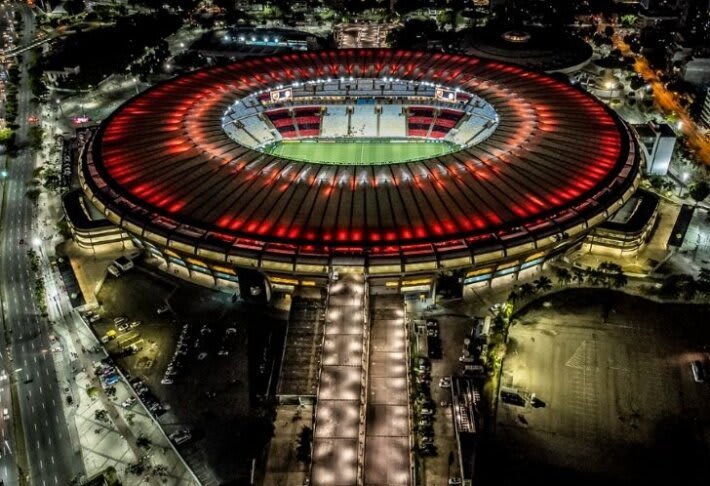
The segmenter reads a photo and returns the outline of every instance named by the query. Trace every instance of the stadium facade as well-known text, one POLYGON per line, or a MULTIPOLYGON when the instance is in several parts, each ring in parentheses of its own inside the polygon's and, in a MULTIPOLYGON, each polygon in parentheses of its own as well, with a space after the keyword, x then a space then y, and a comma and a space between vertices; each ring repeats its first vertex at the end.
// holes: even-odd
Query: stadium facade
POLYGON ((511 65, 465 56, 382 49, 319 51, 253 59, 191 73, 161 83, 125 103, 99 127, 82 154, 79 178, 87 200, 157 261, 218 285, 234 285, 244 269, 261 271, 275 285, 318 285, 334 270, 353 268, 364 271, 373 283, 404 291, 426 288, 438 270, 464 269, 466 284, 482 284, 497 278, 514 278, 581 242, 592 229, 609 218, 632 196, 638 184, 641 155, 627 126, 609 108, 578 89, 542 74, 511 65), (387 144, 410 145, 399 159, 387 144), (318 154, 317 160, 304 160, 304 153, 318 154))

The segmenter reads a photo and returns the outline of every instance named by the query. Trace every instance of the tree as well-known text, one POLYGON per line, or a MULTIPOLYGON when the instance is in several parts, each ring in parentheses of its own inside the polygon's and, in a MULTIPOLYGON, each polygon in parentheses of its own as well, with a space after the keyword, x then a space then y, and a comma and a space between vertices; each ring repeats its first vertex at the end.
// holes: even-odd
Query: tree
POLYGON ((552 283, 551 279, 543 275, 534 281, 533 284, 537 290, 542 292, 552 290, 552 283))
POLYGON ((706 296, 710 294, 710 269, 706 268, 702 268, 700 271, 698 276, 696 280, 696 285, 698 292, 706 296))
POLYGON ((568 269, 564 268, 556 267, 554 271, 556 276, 558 284, 565 286, 569 284, 572 280, 572 274, 568 269))
POLYGON ((309 463, 311 456, 311 444, 313 437, 313 432, 311 428, 307 426, 303 426, 298 438, 297 455, 298 460, 305 463, 309 463))
POLYGON ((142 435, 136 439, 136 445, 146 450, 150 450, 152 444, 151 440, 147 437, 142 435))
POLYGON ((587 274, 585 270, 580 268, 574 268, 572 274, 572 280, 580 285, 584 283, 587 274))
POLYGON ((703 180, 693 182, 688 189, 688 193, 692 199, 696 202, 696 205, 701 202, 705 200, 710 194, 710 185, 707 181, 703 180))
POLYGON ((626 276, 623 272, 613 273, 610 279, 610 285, 615 288, 619 289, 624 287, 628 284, 628 280, 626 276))
POLYGON ((591 268, 587 270, 587 279, 589 283, 595 286, 606 285, 608 281, 608 276, 602 271, 598 269, 591 269, 591 268))
POLYGON ((519 294, 521 298, 527 298, 533 296, 536 292, 536 287, 529 283, 524 283, 526 284, 521 285, 519 289, 519 294))
POLYGON ((104 409, 96 409, 94 415, 95 419, 98 421, 104 422, 108 421, 108 414, 106 410, 104 409))
POLYGON ((69 15, 77 15, 84 11, 85 7, 84 0, 67 0, 64 4, 64 8, 69 15))
POLYGON ((682 295, 687 300, 691 300, 696 294, 698 290, 695 280, 692 276, 681 274, 673 274, 665 278, 658 293, 663 297, 670 298, 676 298, 682 295))
POLYGON ((509 294, 507 300, 515 304, 520 297, 520 295, 518 287, 516 286, 509 294))

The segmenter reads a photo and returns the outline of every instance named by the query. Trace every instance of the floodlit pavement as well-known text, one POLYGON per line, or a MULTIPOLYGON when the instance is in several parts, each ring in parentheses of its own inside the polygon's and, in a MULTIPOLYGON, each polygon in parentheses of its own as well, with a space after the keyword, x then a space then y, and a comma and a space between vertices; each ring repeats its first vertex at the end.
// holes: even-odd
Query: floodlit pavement
POLYGON ((363 365, 364 297, 365 285, 363 275, 344 274, 341 280, 331 283, 326 317, 325 336, 323 347, 321 373, 317 396, 311 478, 313 486, 328 485, 354 485, 358 483, 359 469, 361 463, 363 383, 364 373, 363 365))
POLYGON ((372 322, 370 334, 367 415, 365 446, 364 481, 365 485, 378 485, 403 486, 411 484, 410 468, 411 464, 410 420, 409 410, 407 340, 403 300, 401 295, 388 295, 386 296, 372 296, 370 306, 372 322))
MULTIPOLYGON (((693 381, 689 361, 703 358, 699 347, 709 339, 706 327, 707 307, 658 304, 619 294, 610 302, 600 297, 598 291, 573 291, 551 296, 549 308, 536 307, 520 316, 518 325, 511 327, 508 350, 503 367, 502 385, 518 389, 523 396, 533 393, 547 405, 543 409, 499 404, 497 419, 497 437, 501 448, 510 452, 512 471, 517 461, 551 463, 565 469, 602 473, 626 478, 664 473, 667 463, 670 477, 681 482, 682 474, 700 473, 708 448, 698 445, 709 438, 707 401, 710 397, 710 388, 693 381)), ((505 481, 510 471, 500 478, 498 471, 490 471, 497 481, 505 481)))

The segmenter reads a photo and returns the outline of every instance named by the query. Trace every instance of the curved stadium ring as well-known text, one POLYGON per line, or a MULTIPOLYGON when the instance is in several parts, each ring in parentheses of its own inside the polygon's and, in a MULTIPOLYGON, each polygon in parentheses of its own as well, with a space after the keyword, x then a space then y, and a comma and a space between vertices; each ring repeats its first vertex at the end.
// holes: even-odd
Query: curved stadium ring
POLYGON ((622 206, 638 185, 640 155, 628 127, 603 104, 576 88, 551 77, 514 66, 465 56, 394 50, 357 50, 307 52, 252 59, 186 74, 157 85, 125 103, 101 125, 84 153, 79 178, 89 200, 112 222, 121 227, 153 255, 201 271, 234 273, 237 267, 256 267, 269 274, 322 276, 339 265, 361 267, 371 275, 419 274, 445 268, 491 268, 494 276, 508 268, 524 269, 566 249, 622 206))

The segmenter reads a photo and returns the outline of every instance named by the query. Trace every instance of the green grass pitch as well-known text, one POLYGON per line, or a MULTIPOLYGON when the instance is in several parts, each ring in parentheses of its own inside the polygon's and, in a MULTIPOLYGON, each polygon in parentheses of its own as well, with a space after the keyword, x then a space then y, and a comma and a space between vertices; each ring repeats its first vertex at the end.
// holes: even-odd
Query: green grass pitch
POLYGON ((355 165, 365 165, 403 162, 430 158, 452 152, 455 148, 447 142, 437 143, 417 143, 402 141, 359 141, 352 142, 280 142, 268 149, 269 153, 278 156, 299 161, 328 164, 355 165))

